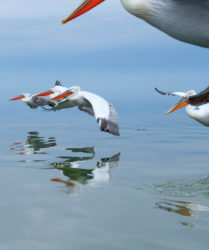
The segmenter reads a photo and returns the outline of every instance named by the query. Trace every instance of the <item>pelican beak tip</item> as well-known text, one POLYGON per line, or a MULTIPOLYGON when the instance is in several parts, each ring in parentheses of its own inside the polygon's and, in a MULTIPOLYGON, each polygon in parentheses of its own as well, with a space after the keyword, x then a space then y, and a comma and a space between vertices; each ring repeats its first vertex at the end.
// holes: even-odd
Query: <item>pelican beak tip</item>
POLYGON ((83 14, 91 9, 95 7, 104 1, 105 0, 84 0, 66 19, 62 20, 62 24, 64 24, 73 19, 83 14))
POLYGON ((21 95, 22 96, 20 96, 13 98, 9 99, 9 101, 13 101, 23 99, 25 97, 21 95))

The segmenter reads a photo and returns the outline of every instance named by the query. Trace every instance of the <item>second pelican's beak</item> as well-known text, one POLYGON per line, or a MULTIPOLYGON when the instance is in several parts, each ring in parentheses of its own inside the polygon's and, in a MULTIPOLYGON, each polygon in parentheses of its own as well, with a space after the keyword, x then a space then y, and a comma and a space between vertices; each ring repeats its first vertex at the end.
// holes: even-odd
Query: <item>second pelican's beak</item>
POLYGON ((99 4, 105 0, 84 0, 79 6, 78 8, 71 13, 71 15, 66 18, 67 19, 62 20, 63 25, 64 24, 73 19, 83 14, 91 9, 95 7, 99 4))
POLYGON ((165 113, 168 114, 169 114, 177 110, 178 109, 183 107, 189 104, 190 103, 188 103, 186 98, 183 98, 181 99, 172 107, 165 113))
POLYGON ((35 96, 40 97, 47 96, 53 94, 54 94, 54 92, 50 90, 47 91, 42 93, 41 93, 35 96))
POLYGON ((69 93, 64 93, 53 98, 50 99, 52 100, 56 100, 65 98, 75 93, 73 92, 67 92, 69 93))
POLYGON ((14 98, 8 100, 12 101, 19 100, 25 97, 24 95, 21 95, 14 98))

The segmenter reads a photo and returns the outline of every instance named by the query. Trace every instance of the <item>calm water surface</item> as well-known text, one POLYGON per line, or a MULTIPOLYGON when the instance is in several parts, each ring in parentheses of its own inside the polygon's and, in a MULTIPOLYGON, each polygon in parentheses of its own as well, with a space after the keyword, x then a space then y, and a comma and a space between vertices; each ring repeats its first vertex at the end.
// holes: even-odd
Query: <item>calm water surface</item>
MULTIPOLYGON (((171 116, 165 116, 164 111, 176 101, 155 97, 150 105, 146 95, 144 99, 139 99, 136 92, 133 99, 127 101, 124 110, 124 102, 116 98, 114 102, 120 117, 121 131, 121 138, 116 137, 100 132, 93 118, 75 109, 51 113, 40 110, 31 110, 20 102, 16 103, 9 103, 3 112, 4 118, 1 123, 0 160, 0 192, 1 196, 0 209, 0 250, 21 249, 117 249, 208 249, 209 215, 209 130, 188 118, 183 111, 177 112, 171 116)), ((154 94, 151 91, 148 97, 153 98, 154 94)), ((109 100, 114 100, 113 96, 109 96, 109 100)))

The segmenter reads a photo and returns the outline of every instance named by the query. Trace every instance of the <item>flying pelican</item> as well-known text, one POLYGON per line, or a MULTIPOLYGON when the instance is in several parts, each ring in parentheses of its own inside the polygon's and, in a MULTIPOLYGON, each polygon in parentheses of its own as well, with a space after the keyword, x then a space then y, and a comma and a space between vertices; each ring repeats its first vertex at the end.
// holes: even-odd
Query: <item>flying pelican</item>
POLYGON ((209 127, 209 87, 207 87, 207 88, 198 94, 193 90, 191 90, 187 92, 163 92, 155 88, 156 91, 161 94, 164 95, 178 96, 182 97, 177 103, 166 112, 168 114, 182 107, 186 106, 186 113, 193 119, 194 119, 204 125, 209 127))
POLYGON ((117 114, 113 106, 104 99, 101 97, 95 94, 85 91, 81 91, 79 86, 74 86, 70 88, 66 91, 66 92, 53 98, 51 98, 52 101, 56 101, 60 100, 60 101, 56 106, 52 108, 54 111, 66 108, 71 108, 77 106, 81 110, 93 116, 95 116, 96 120, 99 124, 101 131, 104 131, 114 135, 119 136, 120 135, 119 130, 118 119, 117 114))
POLYGON ((58 81, 56 81, 54 87, 42 93, 32 95, 28 93, 24 93, 14 98, 8 100, 12 101, 19 100, 21 100, 20 99, 29 106, 29 107, 34 109, 38 107, 39 106, 47 110, 49 109, 45 108, 43 107, 49 105, 49 106, 54 107, 56 104, 57 103, 49 99, 52 98, 58 95, 59 95, 67 90, 67 88, 62 86, 62 84, 58 81))
POLYGON ((21 99, 22 101, 23 102, 27 104, 30 108, 34 109, 38 107, 39 106, 43 108, 44 108, 44 106, 48 105, 52 107, 56 105, 57 104, 45 96, 33 95, 32 95, 28 93, 24 93, 14 98, 8 100, 12 101, 19 100, 21 99))
MULTIPOLYGON (((122 4, 126 10, 135 16, 142 19, 153 26, 164 32, 170 36, 178 40, 192 44, 204 47, 209 48, 209 1, 207 0, 121 0, 122 4)), ((63 24, 81 15, 104 1, 105 0, 84 0, 78 8, 68 17, 62 21, 63 24)))

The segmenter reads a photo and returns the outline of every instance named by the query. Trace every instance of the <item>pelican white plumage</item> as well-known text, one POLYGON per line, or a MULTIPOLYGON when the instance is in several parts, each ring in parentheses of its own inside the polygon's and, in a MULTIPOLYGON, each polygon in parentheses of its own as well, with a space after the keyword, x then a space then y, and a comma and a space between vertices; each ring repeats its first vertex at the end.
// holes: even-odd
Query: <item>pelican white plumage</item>
POLYGON ((79 86, 74 86, 70 88, 64 93, 51 99, 51 100, 56 101, 61 100, 53 109, 54 111, 66 108, 71 108, 76 106, 81 110, 95 117, 100 127, 101 131, 104 131, 114 135, 119 136, 120 135, 119 130, 118 119, 117 114, 113 106, 104 99, 101 97, 95 94, 85 91, 81 91, 79 86))
MULTIPOLYGON (((172 37, 181 41, 200 46, 209 48, 209 1, 207 0, 121 0, 122 4, 126 10, 135 16, 142 19, 153 26, 164 32, 172 37)), ((84 0, 78 8, 68 17, 61 22, 65 23, 81 15, 104 1, 105 0, 84 0)))
POLYGON ((181 96, 182 98, 172 107, 166 112, 168 114, 182 107, 186 106, 186 113, 193 119, 204 125, 209 127, 209 87, 204 90, 198 94, 193 90, 187 91, 189 92, 163 92, 155 88, 156 91, 161 94, 164 95, 181 96))

